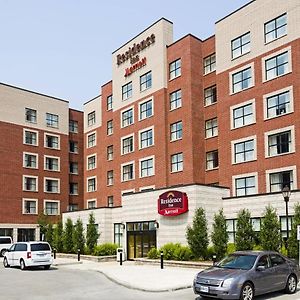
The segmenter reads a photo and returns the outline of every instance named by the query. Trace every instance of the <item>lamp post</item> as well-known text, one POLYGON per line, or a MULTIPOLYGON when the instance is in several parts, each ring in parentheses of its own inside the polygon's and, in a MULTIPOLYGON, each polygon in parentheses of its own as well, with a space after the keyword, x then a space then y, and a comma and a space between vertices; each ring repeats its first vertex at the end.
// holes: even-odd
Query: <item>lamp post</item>
POLYGON ((288 243, 289 235, 289 228, 288 211, 288 204, 291 193, 290 189, 286 184, 282 190, 282 194, 285 202, 286 210, 286 220, 287 236, 287 241, 288 243))

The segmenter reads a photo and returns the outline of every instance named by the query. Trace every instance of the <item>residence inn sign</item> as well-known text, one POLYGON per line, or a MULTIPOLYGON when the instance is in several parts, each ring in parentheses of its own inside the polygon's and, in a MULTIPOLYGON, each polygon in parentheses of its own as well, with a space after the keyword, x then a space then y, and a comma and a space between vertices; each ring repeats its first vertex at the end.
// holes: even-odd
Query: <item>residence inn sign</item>
POLYGON ((179 191, 167 191, 159 196, 158 203, 158 212, 160 215, 167 216, 176 216, 184 213, 188 211, 188 199, 187 194, 179 191))

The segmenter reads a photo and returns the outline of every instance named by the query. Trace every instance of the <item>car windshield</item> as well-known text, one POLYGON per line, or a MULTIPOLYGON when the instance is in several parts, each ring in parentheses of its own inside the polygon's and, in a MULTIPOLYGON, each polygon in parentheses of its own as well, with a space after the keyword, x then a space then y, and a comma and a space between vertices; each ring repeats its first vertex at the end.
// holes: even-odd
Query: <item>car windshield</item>
POLYGON ((232 254, 226 257, 221 261, 217 264, 217 267, 223 268, 234 269, 239 269, 248 270, 252 268, 254 264, 257 257, 258 256, 253 255, 241 254, 232 254))
POLYGON ((31 244, 31 251, 50 251, 50 248, 48 244, 46 243, 37 243, 35 244, 31 244))

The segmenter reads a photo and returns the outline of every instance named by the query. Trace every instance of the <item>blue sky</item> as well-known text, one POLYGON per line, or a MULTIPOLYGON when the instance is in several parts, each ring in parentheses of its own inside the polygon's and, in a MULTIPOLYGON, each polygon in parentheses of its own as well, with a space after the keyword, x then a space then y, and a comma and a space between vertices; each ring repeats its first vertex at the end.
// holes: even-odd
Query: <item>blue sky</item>
POLYGON ((160 18, 165 17, 174 23, 174 41, 189 33, 204 39, 214 34, 214 23, 221 18, 250 1, 248 0, 196 0, 183 1, 176 0, 128 1, 112 0, 108 1, 84 0, 0 0, 0 26, 1 30, 0 57, 0 82, 5 83, 68 100, 72 108, 82 110, 84 103, 99 94, 101 85, 111 80, 111 53, 160 18))

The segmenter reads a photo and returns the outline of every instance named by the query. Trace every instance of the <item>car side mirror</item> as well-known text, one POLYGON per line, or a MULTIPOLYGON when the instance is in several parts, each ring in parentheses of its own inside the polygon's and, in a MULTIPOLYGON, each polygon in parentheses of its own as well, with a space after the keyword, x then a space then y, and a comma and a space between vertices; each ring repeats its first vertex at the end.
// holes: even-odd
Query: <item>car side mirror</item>
POLYGON ((259 265, 261 266, 257 266, 256 270, 259 271, 263 271, 267 268, 265 266, 259 265))

